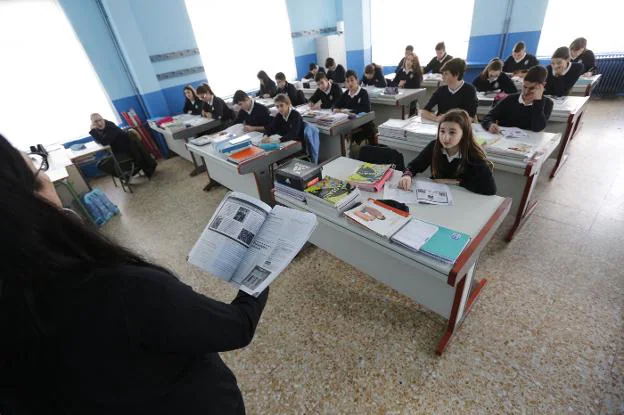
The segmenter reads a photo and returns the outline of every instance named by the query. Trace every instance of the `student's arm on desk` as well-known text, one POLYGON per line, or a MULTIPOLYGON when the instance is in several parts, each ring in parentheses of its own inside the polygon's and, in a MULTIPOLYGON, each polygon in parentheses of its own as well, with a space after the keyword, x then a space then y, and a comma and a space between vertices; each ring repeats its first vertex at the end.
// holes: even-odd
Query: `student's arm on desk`
POLYGON ((402 177, 399 182, 398 187, 404 190, 411 190, 413 176, 426 170, 431 164, 433 152, 433 148, 437 139, 431 141, 418 155, 418 156, 409 163, 406 170, 404 172, 402 177))
POLYGON ((482 126, 485 130, 495 134, 499 133, 500 131, 497 124, 501 119, 503 114, 507 107, 508 98, 505 98, 495 106, 491 108, 487 115, 484 117, 481 123, 482 126))
POLYGON ((464 188, 475 193, 485 195, 496 195, 496 185, 491 171, 487 163, 485 161, 476 165, 472 165, 470 170, 474 173, 469 175, 465 173, 460 179, 459 185, 464 188))
POLYGON ((421 117, 428 120, 437 122, 441 119, 443 114, 437 115, 432 112, 433 108, 438 105, 439 99, 439 93, 440 89, 438 88, 432 95, 429 101, 421 111, 421 117))

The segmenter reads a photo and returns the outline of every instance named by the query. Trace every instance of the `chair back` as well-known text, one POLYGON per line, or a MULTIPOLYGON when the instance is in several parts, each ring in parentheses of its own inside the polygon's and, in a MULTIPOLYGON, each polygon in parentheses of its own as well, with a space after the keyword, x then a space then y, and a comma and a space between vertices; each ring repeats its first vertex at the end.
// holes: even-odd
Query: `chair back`
POLYGON ((365 145, 360 150, 358 157, 360 161, 376 164, 394 164, 396 170, 403 171, 405 170, 404 158, 402 154, 396 150, 383 145, 365 145))

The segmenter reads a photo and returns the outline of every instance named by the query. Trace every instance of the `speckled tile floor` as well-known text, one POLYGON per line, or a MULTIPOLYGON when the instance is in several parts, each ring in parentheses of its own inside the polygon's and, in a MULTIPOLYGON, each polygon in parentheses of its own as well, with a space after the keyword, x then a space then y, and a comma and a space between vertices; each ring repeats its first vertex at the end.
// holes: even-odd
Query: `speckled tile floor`
MULTIPOLYGON (((222 356, 237 376, 249 414, 487 414, 519 413, 536 414, 591 413, 624 414, 624 116, 624 101, 591 101, 581 131, 572 142, 571 155, 565 167, 553 181, 541 177, 536 191, 542 203, 512 243, 503 242, 503 228, 486 249, 477 271, 490 282, 443 358, 432 352, 445 327, 443 320, 401 295, 313 246, 307 247, 272 286, 271 296, 251 346, 222 356)), ((161 162, 157 174, 151 182, 138 178, 132 194, 125 194, 106 178, 95 181, 121 209, 122 214, 103 227, 104 233, 169 268, 197 290, 225 302, 233 299, 236 290, 187 264, 185 257, 227 189, 220 187, 204 193, 205 176, 187 177, 192 165, 181 158, 161 162)))

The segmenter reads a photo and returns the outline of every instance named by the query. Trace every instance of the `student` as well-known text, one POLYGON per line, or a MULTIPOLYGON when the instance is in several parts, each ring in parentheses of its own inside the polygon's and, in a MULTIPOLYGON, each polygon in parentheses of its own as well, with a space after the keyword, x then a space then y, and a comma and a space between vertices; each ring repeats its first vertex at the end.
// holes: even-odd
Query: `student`
POLYGON ((571 43, 570 48, 570 54, 573 62, 578 63, 582 63, 584 68, 583 72, 585 76, 590 76, 595 74, 597 70, 594 53, 590 50, 586 49, 587 44, 587 40, 582 37, 576 39, 571 43))
POLYGON ((242 90, 237 90, 233 97, 233 103, 241 108, 233 124, 243 123, 245 132, 257 131, 264 132, 267 125, 271 122, 271 118, 269 110, 264 105, 257 103, 242 90))
POLYGON ((412 45, 408 45, 405 49, 404 56, 400 61, 398 65, 397 65, 395 69, 395 73, 398 73, 403 69, 404 63, 405 58, 410 54, 414 53, 414 49, 412 45))
POLYGON ((293 84, 288 83, 286 80, 285 74, 279 71, 275 76, 278 88, 278 94, 286 94, 289 98, 292 104, 296 106, 300 105, 305 103, 305 97, 301 98, 302 94, 299 94, 298 91, 293 84))
POLYGON ((185 101, 183 109, 183 114, 202 115, 202 102, 197 96, 195 89, 190 85, 186 85, 183 90, 185 97, 185 101))
POLYGON ((511 55, 506 60, 503 67, 503 71, 506 73, 511 73, 515 75, 521 76, 534 66, 539 65, 539 63, 536 57, 526 52, 526 46, 524 42, 520 41, 515 44, 511 55))
POLYGON ((203 102, 203 117, 219 120, 225 124, 229 123, 234 117, 234 113, 223 100, 215 95, 210 87, 210 86, 204 84, 197 88, 197 95, 203 102))
POLYGON ((473 84, 479 92, 486 92, 499 90, 508 94, 518 93, 517 89, 513 81, 506 73, 502 72, 503 62, 497 58, 493 58, 488 64, 484 70, 473 80, 473 84))
POLYGON ((568 95, 570 91, 583 72, 583 63, 572 63, 569 48, 564 46, 557 49, 552 56, 551 60, 551 64, 547 66, 548 74, 545 91, 546 95, 559 96, 564 96, 568 95))
POLYGON ((265 98, 272 98, 276 96, 278 92, 277 91, 277 87, 274 81, 269 77, 265 71, 261 70, 257 73, 257 77, 260 81, 260 87, 258 97, 265 98))
POLYGON ((387 84, 386 80, 383 74, 383 70, 381 66, 371 63, 366 66, 364 70, 364 76, 362 77, 361 84, 363 86, 372 86, 382 88, 386 88, 387 84))
POLYGON ((0 308, 0 406, 4 407, 7 390, 21 404, 18 410, 4 414, 171 414, 244 413, 244 402, 235 377, 218 354, 247 346, 251 341, 268 298, 268 289, 256 297, 240 292, 230 304, 214 300, 196 292, 170 272, 104 237, 101 233, 62 210, 53 184, 0 135, 0 244, 3 249, 0 308))
POLYGON ((453 58, 452 56, 446 53, 445 44, 444 42, 438 42, 435 47, 436 55, 426 66, 423 70, 423 73, 440 73, 442 66, 453 58))
POLYGON ((328 79, 325 73, 320 72, 316 74, 315 78, 318 88, 309 100, 310 107, 314 109, 328 109, 333 108, 335 103, 338 102, 342 95, 343 95, 342 88, 328 79))
POLYGON ((345 83, 345 79, 346 75, 344 67, 340 64, 336 64, 335 60, 332 58, 327 58, 325 64, 327 70, 326 74, 328 79, 333 81, 333 82, 341 84, 345 83))
POLYGON ((418 58, 414 53, 409 53, 403 60, 404 63, 401 71, 397 72, 391 84, 400 88, 420 88, 421 83, 423 78, 422 71, 418 58))
POLYGON ((523 88, 521 93, 510 94, 490 110, 481 123, 484 129, 494 134, 498 134, 500 130, 499 126, 510 127, 516 127, 537 132, 542 131, 546 126, 553 109, 553 101, 544 95, 544 88, 546 84, 547 70, 542 66, 537 66, 530 68, 523 80, 523 88))
POLYGON ((484 152, 475 140, 469 115, 464 110, 452 110, 445 114, 439 123, 437 138, 429 143, 417 157, 408 164, 407 169, 399 182, 399 188, 406 190, 411 190, 413 176, 430 168, 431 172, 431 179, 439 183, 458 185, 478 194, 489 195, 496 195, 496 185, 492 173, 492 163, 488 161, 484 152))
POLYGON ((266 127, 265 132, 264 142, 268 142, 271 135, 276 134, 281 135, 281 142, 292 140, 304 142, 304 122, 300 113, 294 109, 290 100, 286 94, 279 94, 275 97, 274 101, 278 111, 277 115, 273 118, 272 122, 266 127))
POLYGON ((439 122, 445 113, 452 109, 457 108, 467 111, 470 117, 475 117, 478 105, 478 101, 475 87, 462 80, 466 65, 463 59, 455 58, 449 61, 441 68, 443 79, 447 85, 441 86, 434 92, 429 101, 421 112, 421 116, 426 119, 439 122), (437 106, 437 113, 433 114, 432 109, 437 106))
POLYGON ((316 63, 310 63, 309 66, 309 71, 303 78, 304 80, 308 80, 313 81, 317 73, 321 72, 323 73, 325 72, 323 68, 319 67, 316 63))

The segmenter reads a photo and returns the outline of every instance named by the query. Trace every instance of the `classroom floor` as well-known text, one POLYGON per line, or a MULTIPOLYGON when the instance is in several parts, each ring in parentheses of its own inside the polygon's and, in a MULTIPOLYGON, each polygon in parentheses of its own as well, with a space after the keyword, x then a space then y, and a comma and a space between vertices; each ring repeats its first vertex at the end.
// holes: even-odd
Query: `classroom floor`
MULTIPOLYGON (((501 240, 510 218, 488 246, 478 265, 478 275, 490 281, 447 352, 440 358, 433 353, 446 322, 396 292, 313 246, 306 248, 272 286, 269 301, 251 346, 221 355, 237 376, 249 414, 385 414, 526 413, 553 414, 624 413, 624 146, 624 101, 591 101, 582 128, 572 143, 571 156, 555 180, 539 179, 537 194, 542 203, 511 244, 501 240)), ((153 180, 138 179, 131 195, 114 188, 109 178, 95 181, 123 211, 102 229, 104 233, 174 271, 181 279, 204 294, 225 301, 233 300, 235 289, 187 264, 185 257, 227 190, 221 187, 203 193, 206 176, 188 177, 192 165, 178 157, 161 162, 153 180)))

